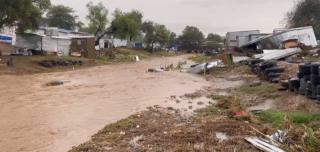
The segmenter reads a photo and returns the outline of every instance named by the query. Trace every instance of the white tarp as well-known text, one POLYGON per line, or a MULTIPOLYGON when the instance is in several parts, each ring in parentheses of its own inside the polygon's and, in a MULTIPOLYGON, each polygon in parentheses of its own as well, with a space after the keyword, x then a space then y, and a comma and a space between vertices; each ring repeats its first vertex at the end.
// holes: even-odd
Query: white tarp
POLYGON ((283 49, 269 50, 263 50, 264 53, 262 54, 255 55, 255 58, 266 60, 278 60, 284 58, 300 53, 302 50, 299 48, 291 48, 287 49, 283 49))

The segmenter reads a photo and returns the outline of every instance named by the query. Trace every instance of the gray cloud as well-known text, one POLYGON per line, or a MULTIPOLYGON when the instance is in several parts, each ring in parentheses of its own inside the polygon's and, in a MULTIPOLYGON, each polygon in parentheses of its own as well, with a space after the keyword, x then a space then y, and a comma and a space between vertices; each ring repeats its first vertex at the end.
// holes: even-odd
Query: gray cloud
POLYGON ((180 33, 186 25, 192 25, 197 26, 206 33, 212 32, 222 34, 228 32, 226 31, 256 29, 260 29, 264 32, 271 32, 272 29, 280 26, 280 21, 284 18, 287 11, 293 7, 294 1, 292 0, 51 0, 55 4, 63 4, 74 8, 82 21, 85 21, 85 17, 87 13, 85 5, 90 1, 97 2, 103 2, 110 12, 117 8, 127 11, 134 9, 142 11, 146 20, 150 20, 161 23, 166 25, 175 32, 180 33))

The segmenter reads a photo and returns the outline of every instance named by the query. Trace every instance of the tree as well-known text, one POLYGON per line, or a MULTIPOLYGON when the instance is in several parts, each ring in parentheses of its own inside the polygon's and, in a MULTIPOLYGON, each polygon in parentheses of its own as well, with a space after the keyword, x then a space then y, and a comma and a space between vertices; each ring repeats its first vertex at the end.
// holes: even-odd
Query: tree
POLYGON ((177 40, 177 36, 176 33, 172 32, 171 31, 169 38, 169 43, 170 45, 175 44, 177 40))
POLYGON ((316 37, 319 38, 320 38, 320 0, 300 0, 293 9, 292 11, 288 12, 287 17, 287 27, 292 28, 300 27, 305 26, 313 26, 315 31, 316 37))
POLYGON ((223 42, 224 40, 220 35, 211 33, 209 34, 208 35, 206 39, 208 41, 223 42))
POLYGON ((92 33, 96 36, 96 45, 99 44, 100 39, 107 34, 108 34, 109 31, 107 29, 108 20, 107 15, 108 17, 108 11, 107 9, 101 2, 95 5, 94 6, 93 2, 91 2, 87 4, 87 6, 89 13, 86 18, 90 21, 89 22, 88 31, 92 33))
POLYGON ((75 14, 74 16, 74 11, 72 8, 65 6, 61 5, 57 5, 50 8, 46 16, 47 16, 46 23, 47 21, 48 26, 61 28, 70 30, 74 30, 78 25, 77 18, 78 18, 75 14))
POLYGON ((42 15, 51 5, 51 4, 50 0, 0 0, 0 29, 6 26, 14 26, 14 25, 18 26, 18 31, 23 31, 27 29, 33 29, 37 28, 41 20, 42 15))
POLYGON ((133 11, 126 13, 119 11, 121 10, 116 10, 114 14, 114 19, 111 23, 111 28, 110 26, 111 32, 115 37, 122 39, 126 39, 130 42, 127 44, 131 45, 131 43, 133 40, 139 36, 142 24, 142 17, 143 17, 141 13, 137 11, 133 11))
POLYGON ((161 48, 165 47, 168 44, 171 32, 167 29, 165 25, 162 25, 156 24, 154 30, 155 28, 155 42, 159 44, 161 48))
POLYGON ((152 21, 147 21, 142 24, 142 30, 145 34, 145 36, 144 40, 148 48, 149 48, 152 50, 156 49, 155 48, 155 44, 158 44, 160 48, 162 48, 166 46, 169 43, 170 37, 171 32, 163 25, 161 25, 156 23, 150 22, 152 21))
POLYGON ((199 49, 202 42, 203 42, 204 38, 204 36, 202 32, 196 27, 191 26, 187 26, 183 31, 182 35, 178 37, 180 48, 183 49, 191 50, 195 49, 199 49))
POLYGON ((155 33, 155 29, 154 25, 155 23, 151 21, 146 21, 148 22, 144 22, 142 25, 141 29, 144 34, 145 32, 144 42, 147 46, 147 48, 148 48, 152 50, 153 50, 154 46, 155 33))
POLYGON ((223 46, 224 45, 220 44, 224 42, 224 40, 220 35, 211 33, 209 34, 208 35, 205 42, 202 43, 202 48, 205 49, 213 49, 218 50, 222 48, 223 46))

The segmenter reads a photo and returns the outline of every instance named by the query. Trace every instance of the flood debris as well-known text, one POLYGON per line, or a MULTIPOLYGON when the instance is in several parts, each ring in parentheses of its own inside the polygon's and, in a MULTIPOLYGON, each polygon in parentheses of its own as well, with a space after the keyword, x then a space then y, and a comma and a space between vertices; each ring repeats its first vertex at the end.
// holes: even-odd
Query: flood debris
POLYGON ((265 60, 265 61, 270 60, 277 60, 289 57, 296 54, 300 53, 303 51, 299 48, 287 48, 289 49, 284 49, 268 50, 263 50, 263 54, 259 54, 255 56, 255 58, 265 60))
POLYGON ((206 63, 198 64, 191 66, 191 68, 187 70, 188 73, 197 74, 205 73, 207 71, 215 67, 224 67, 224 65, 221 60, 216 60, 218 61, 214 61, 206 63))
POLYGON ((56 80, 58 81, 52 81, 46 84, 46 86, 59 86, 64 84, 64 81, 56 80))
POLYGON ((151 73, 157 73, 164 72, 164 69, 162 68, 152 68, 148 69, 148 72, 151 73))
POLYGON ((281 149, 276 146, 272 145, 271 143, 266 140, 256 137, 249 137, 244 139, 246 139, 246 141, 247 141, 257 148, 265 152, 285 152, 285 151, 281 149))

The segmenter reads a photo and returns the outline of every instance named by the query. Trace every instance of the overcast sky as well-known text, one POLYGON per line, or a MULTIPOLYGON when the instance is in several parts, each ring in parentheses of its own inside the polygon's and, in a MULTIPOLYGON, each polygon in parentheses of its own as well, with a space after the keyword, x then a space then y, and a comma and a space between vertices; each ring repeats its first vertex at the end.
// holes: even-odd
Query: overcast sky
POLYGON ((186 25, 193 25, 199 27, 205 34, 213 32, 214 33, 224 34, 229 31, 259 29, 263 32, 271 32, 275 28, 284 26, 281 22, 285 16, 286 12, 290 10, 294 5, 294 0, 51 0, 53 4, 62 4, 73 8, 82 21, 85 22, 85 17, 87 13, 86 4, 91 1, 96 2, 103 2, 111 14, 117 7, 124 11, 129 11, 133 9, 140 10, 143 14, 145 20, 151 20, 166 25, 171 30, 177 33, 180 33, 186 25))

